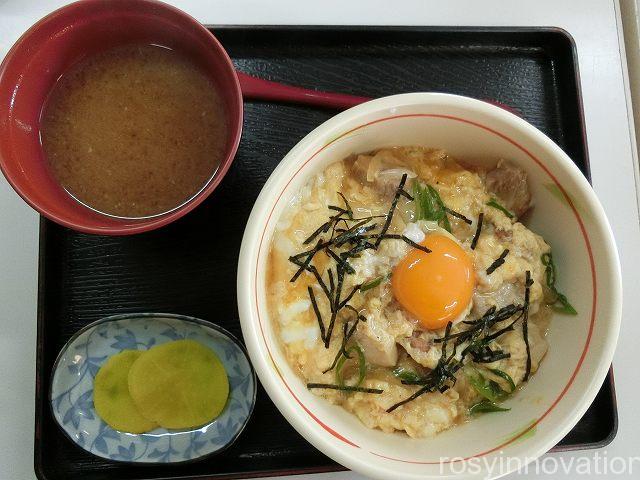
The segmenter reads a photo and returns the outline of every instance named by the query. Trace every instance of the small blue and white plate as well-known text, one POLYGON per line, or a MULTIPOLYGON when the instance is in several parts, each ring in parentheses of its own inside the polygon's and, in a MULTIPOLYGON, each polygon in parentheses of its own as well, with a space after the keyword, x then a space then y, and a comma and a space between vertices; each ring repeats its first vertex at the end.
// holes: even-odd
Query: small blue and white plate
POLYGON ((83 328, 70 339, 60 353, 55 363, 50 393, 50 401, 54 418, 69 438, 83 449, 95 455, 114 461, 149 463, 174 463, 190 461, 218 452, 231 445, 243 430, 253 410, 256 396, 256 377, 245 350, 235 337, 220 327, 196 318, 171 314, 145 313, 118 315, 104 318, 83 328), (101 420, 95 411, 93 403, 93 389, 94 377, 107 358, 125 349, 145 350, 162 343, 185 338, 195 340, 211 348, 224 364, 229 380, 230 390, 228 402, 220 416, 210 423, 199 428, 186 431, 169 430, 161 428, 142 434, 131 434, 114 430, 101 420))

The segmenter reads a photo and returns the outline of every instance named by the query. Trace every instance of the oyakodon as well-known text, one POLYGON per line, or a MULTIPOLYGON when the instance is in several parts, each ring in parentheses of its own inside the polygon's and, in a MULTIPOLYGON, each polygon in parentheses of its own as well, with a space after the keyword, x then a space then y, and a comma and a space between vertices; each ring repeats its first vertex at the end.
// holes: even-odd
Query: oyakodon
POLYGON ((505 411, 500 404, 536 371, 547 350, 546 331, 553 309, 575 314, 569 302, 555 287, 555 268, 549 244, 518 221, 532 205, 525 172, 503 159, 489 170, 467 166, 439 150, 416 147, 394 147, 349 157, 331 164, 303 187, 280 219, 272 240, 267 281, 270 313, 289 363, 315 393, 355 414, 366 426, 389 432, 400 430, 415 438, 433 435, 478 413, 505 411))

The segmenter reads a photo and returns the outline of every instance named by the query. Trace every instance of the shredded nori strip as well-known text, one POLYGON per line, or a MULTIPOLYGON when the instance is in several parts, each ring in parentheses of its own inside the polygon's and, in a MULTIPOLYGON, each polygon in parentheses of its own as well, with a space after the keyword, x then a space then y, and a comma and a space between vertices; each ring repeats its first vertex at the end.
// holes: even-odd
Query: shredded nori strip
POLYGON ((331 227, 332 223, 332 221, 327 221, 329 222, 326 222, 313 232, 308 238, 304 240, 303 244, 308 244, 312 241, 319 235, 322 233, 326 233, 331 227))
POLYGON ((336 259, 348 273, 353 273, 352 268, 341 262, 367 249, 376 249, 383 239, 401 239, 413 247, 428 252, 426 248, 401 235, 390 235, 386 234, 392 219, 399 197, 403 195, 408 198, 413 199, 403 188, 407 177, 405 173, 397 190, 392 207, 386 217, 385 225, 379 234, 364 235, 368 232, 376 228, 377 224, 368 224, 372 219, 381 217, 380 215, 376 215, 359 219, 353 218, 345 219, 341 215, 353 213, 347 199, 342 195, 348 210, 334 206, 328 207, 339 212, 336 216, 332 216, 329 221, 320 226, 304 243, 308 243, 319 235, 328 231, 331 224, 333 224, 333 232, 330 240, 326 241, 320 240, 314 248, 292 256, 288 259, 300 267, 291 281, 295 281, 304 270, 308 271, 320 278, 319 274, 314 274, 311 262, 316 253, 322 250, 333 256, 329 250, 331 246, 340 247, 348 243, 355 246, 348 251, 339 254, 340 260, 336 259), (336 229, 337 222, 345 222, 346 229, 336 229), (349 226, 347 221, 358 221, 353 225, 349 226), (368 239, 376 239, 376 243, 370 243, 368 239), (333 235, 339 233, 338 237, 333 235))
POLYGON ((330 298, 330 292, 317 269, 315 266, 310 265, 307 270, 311 272, 315 277, 318 283, 321 287, 326 295, 330 298))
MULTIPOLYGON (((314 275, 318 283, 321 287, 323 291, 330 300, 331 298, 331 293, 329 289, 326 285, 319 273, 316 267, 312 265, 307 265, 306 270, 314 275)), ((293 259, 293 256, 288 259, 293 263, 300 266, 304 264, 298 260, 293 259)))
POLYGON ((400 192, 400 194, 406 198, 410 201, 414 201, 415 200, 413 196, 405 190, 403 188, 400 192))
POLYGON ((359 387, 343 385, 315 383, 308 383, 307 386, 308 389, 329 389, 345 391, 351 392, 355 392, 377 394, 382 394, 384 390, 380 389, 359 387))
POLYGON ((338 212, 336 215, 330 217, 329 220, 315 230, 302 244, 307 244, 314 240, 319 234, 328 232, 333 226, 334 232, 338 222, 343 221, 348 227, 347 220, 341 216, 346 214, 349 220, 362 220, 376 218, 382 216, 373 216, 364 218, 356 219, 353 218, 353 212, 350 205, 347 200, 341 192, 338 192, 345 204, 346 208, 330 205, 327 207, 331 210, 338 212))
POLYGON ((348 273, 350 274, 354 274, 355 273, 355 269, 344 259, 339 256, 329 248, 326 248, 325 251, 328 255, 334 259, 338 265, 348 273))
POLYGON ((360 253, 365 250, 370 249, 374 250, 376 249, 375 245, 371 243, 366 241, 367 240, 363 238, 357 246, 348 251, 340 253, 340 257, 345 259, 348 258, 358 257, 360 253))
POLYGON ((313 249, 309 250, 290 256, 289 259, 292 262, 300 266, 301 259, 310 256, 314 256, 315 254, 328 246, 330 246, 332 242, 325 242, 319 241, 317 245, 313 249))
POLYGON ((331 317, 330 316, 329 326, 327 330, 327 332, 324 338, 324 342, 325 348, 329 348, 331 337, 337 316, 337 312, 332 308, 331 317))
POLYGON ((431 250, 425 246, 419 244, 413 241, 407 237, 403 235, 395 234, 385 234, 378 237, 380 239, 399 239, 404 241, 408 244, 414 248, 418 249, 426 253, 431 253, 431 250))
POLYGON ((509 251, 509 249, 505 249, 499 257, 486 269, 486 273, 487 275, 491 275, 494 271, 505 263, 506 256, 508 255, 509 251))
POLYGON ((335 289, 335 286, 333 272, 331 268, 328 269, 329 283, 329 290, 332 295, 335 289))
POLYGON ((469 352, 472 356, 474 362, 479 363, 492 363, 499 360, 510 358, 511 354, 502 350, 493 350, 488 346, 484 345, 481 349, 477 350, 470 350, 469 352))
POLYGON ((525 298, 523 310, 524 313, 522 325, 523 339, 525 343, 527 356, 525 373, 522 381, 528 381, 531 371, 531 357, 529 341, 528 336, 528 319, 530 295, 530 286, 534 283, 531 277, 530 271, 527 270, 525 278, 525 298))
POLYGON ((331 305, 331 317, 324 341, 325 348, 329 348, 330 343, 332 334, 334 328, 337 315, 339 308, 342 289, 344 281, 344 271, 338 263, 337 270, 337 284, 334 296, 333 302, 331 305))
POLYGON ((407 398, 393 405, 386 410, 387 414, 392 412, 401 406, 412 401, 416 399, 425 393, 434 391, 431 385, 425 385, 413 394, 407 398))
POLYGON ((489 346, 491 342, 505 333, 514 329, 514 325, 523 316, 522 307, 508 306, 498 311, 494 316, 495 308, 489 310, 489 314, 480 319, 482 322, 465 322, 463 323, 474 325, 476 331, 468 330, 472 333, 467 336, 462 336, 458 338, 457 342, 462 343, 466 341, 470 342, 466 348, 462 352, 463 356, 471 355, 474 362, 481 363, 491 363, 498 360, 510 358, 510 353, 499 350, 494 350, 489 346), (509 318, 513 317, 516 313, 520 314, 508 325, 491 334, 485 334, 488 330, 497 324, 509 318))
POLYGON ((472 220, 462 214, 451 209, 445 206, 444 209, 447 213, 461 220, 470 225, 472 224, 472 220))
POLYGON ((423 378, 420 378, 416 379, 402 379, 401 382, 404 385, 426 385, 424 384, 428 382, 423 378))
POLYGON ((362 285, 358 284, 353 287, 351 292, 347 295, 347 297, 338 304, 338 310, 340 310, 345 307, 346 307, 348 303, 352 298, 360 289, 361 286, 362 285))
POLYGON ((357 309, 356 309, 351 305, 348 304, 344 307, 355 313, 359 317, 361 321, 365 322, 368 320, 362 314, 361 315, 357 309))
POLYGON ((473 238, 470 248, 473 250, 475 250, 478 241, 481 233, 483 223, 484 213, 485 212, 481 212, 479 215, 477 223, 476 231, 473 238))
MULTIPOLYGON (((307 270, 311 261, 313 257, 314 256, 310 255, 305 259, 305 261, 300 264, 299 263, 299 268, 294 275, 290 280, 290 282, 295 282, 300 275, 301 275, 303 271, 307 270)), ((321 242, 318 242, 319 246, 321 242)))
POLYGON ((348 201, 342 192, 338 192, 338 195, 341 197, 345 204, 346 210, 347 216, 348 214, 349 219, 353 219, 353 211, 348 201))
POLYGON ((408 193, 404 191, 404 186, 406 182, 407 178, 406 172, 402 177, 399 185, 394 196, 390 209, 388 213, 380 235, 377 239, 375 244, 376 248, 379 246, 390 225, 392 221, 395 210, 400 197, 403 193, 408 198, 414 199, 408 193))
POLYGON ((347 212, 344 208, 333 205, 329 205, 328 208, 332 210, 336 211, 340 213, 347 213, 347 212))
POLYGON ((458 344, 473 340, 490 329, 495 325, 510 318, 517 313, 523 308, 514 304, 510 304, 497 310, 495 306, 489 308, 482 317, 476 320, 468 321, 464 321, 465 324, 472 325, 469 329, 453 334, 439 338, 434 339, 434 343, 438 343, 445 342, 454 338, 458 344))
MULTIPOLYGON (((407 398, 393 405, 386 410, 387 413, 391 413, 399 407, 416 399, 426 393, 437 391, 444 392, 453 386, 456 380, 455 374, 462 366, 462 362, 453 362, 445 363, 441 358, 435 368, 425 377, 423 387, 419 389, 413 394, 407 398)), ((402 384, 411 384, 403 381, 402 384)))
POLYGON ((513 331, 515 322, 516 322, 522 317, 523 313, 521 310, 520 314, 515 320, 505 327, 491 334, 484 337, 483 338, 484 341, 488 341, 489 342, 499 337, 505 333, 509 331, 513 331))
POLYGON ((335 367, 339 360, 342 355, 347 358, 351 358, 348 354, 346 350, 346 346, 349 341, 355 332, 358 324, 363 317, 361 315, 357 315, 354 323, 350 329, 348 329, 348 324, 346 321, 343 325, 343 338, 342 345, 340 349, 336 355, 330 367, 323 371, 323 374, 329 372, 335 367))
POLYGON ((326 333, 324 323, 320 312, 311 286, 308 286, 308 291, 309 295, 313 308, 313 310, 316 316, 319 326, 321 339, 324 341, 326 333))
POLYGON ((334 239, 331 243, 338 247, 339 247, 352 240, 377 227, 377 224, 365 225, 370 221, 365 219, 357 223, 341 234, 334 239))
MULTIPOLYGON (((343 323, 343 339, 340 350, 341 353, 345 358, 350 359, 351 357, 346 350, 346 346, 351 336, 352 336, 359 321, 359 317, 357 317, 351 330, 349 328, 348 322, 343 323)), ((322 372, 325 373, 327 372, 322 372)))

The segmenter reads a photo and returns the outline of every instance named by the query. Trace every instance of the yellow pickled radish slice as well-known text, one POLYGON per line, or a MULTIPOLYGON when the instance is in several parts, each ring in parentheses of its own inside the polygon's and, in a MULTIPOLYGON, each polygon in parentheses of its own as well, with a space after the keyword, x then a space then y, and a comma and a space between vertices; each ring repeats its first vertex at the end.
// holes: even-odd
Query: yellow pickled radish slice
POLYGON ((97 414, 112 428, 119 431, 131 433, 144 433, 158 427, 156 423, 146 418, 139 411, 129 393, 128 382, 129 370, 136 360, 146 352, 136 350, 125 350, 110 357, 100 369, 95 378, 93 396, 94 404, 97 414))
POLYGON ((229 384, 225 369, 218 357, 211 349, 193 340, 178 340, 153 347, 149 350, 134 363, 129 372, 129 390, 138 409, 148 418, 169 429, 185 429, 200 426, 209 422, 218 416, 224 408, 229 392, 229 384))

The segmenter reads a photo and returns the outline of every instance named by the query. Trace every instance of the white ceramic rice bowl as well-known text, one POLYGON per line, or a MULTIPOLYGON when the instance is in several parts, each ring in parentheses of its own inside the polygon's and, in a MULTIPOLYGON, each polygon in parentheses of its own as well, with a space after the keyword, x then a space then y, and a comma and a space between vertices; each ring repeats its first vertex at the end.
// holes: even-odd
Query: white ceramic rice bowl
POLYGON ((520 118, 500 108, 478 100, 446 94, 414 93, 382 98, 357 106, 328 120, 301 140, 280 163, 261 191, 249 219, 241 248, 238 273, 238 303, 244 339, 257 374, 274 403, 300 434, 328 456, 352 470, 378 479, 493 478, 508 473, 548 451, 577 423, 596 395, 610 366, 618 334, 621 315, 621 278, 617 251, 608 221, 589 183, 567 155, 544 134, 520 118), (559 272, 559 284, 578 312, 578 316, 554 316, 548 337, 551 346, 537 373, 525 387, 505 403, 510 412, 483 415, 431 438, 413 439, 401 433, 390 434, 367 428, 352 414, 311 393, 286 362, 268 315, 264 282, 267 260, 273 229, 289 201, 311 176, 350 154, 399 145, 418 145, 444 149, 453 156, 470 163, 491 165, 501 158, 512 160, 527 171, 535 206, 526 224, 550 243, 559 272), (502 462, 503 468, 496 468, 496 462, 502 462))

